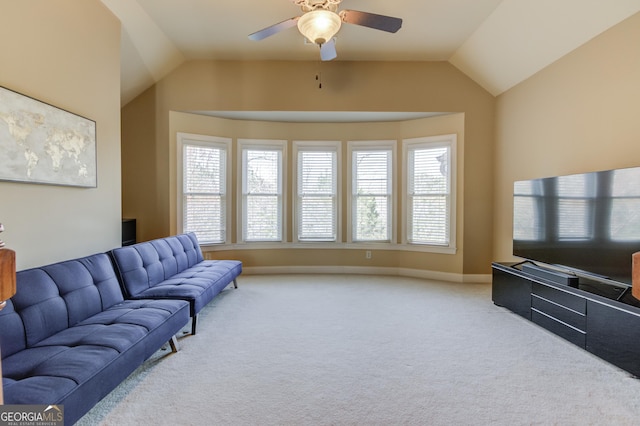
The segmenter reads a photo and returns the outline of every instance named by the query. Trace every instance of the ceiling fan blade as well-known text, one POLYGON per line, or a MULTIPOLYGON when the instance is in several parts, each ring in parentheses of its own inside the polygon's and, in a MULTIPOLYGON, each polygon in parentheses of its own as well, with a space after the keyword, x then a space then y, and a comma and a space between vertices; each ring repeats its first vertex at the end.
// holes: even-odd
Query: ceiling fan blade
POLYGON ((335 45, 335 39, 332 39, 325 43, 320 46, 320 53, 322 61, 329 61, 335 59, 337 56, 335 45))
POLYGON ((353 10, 344 10, 339 13, 343 21, 343 22, 367 27, 392 33, 398 32, 402 25, 402 19, 388 16, 353 10))
POLYGON ((292 18, 273 25, 253 33, 248 36, 250 40, 257 41, 261 40, 277 33, 284 30, 297 25, 298 17, 292 18))

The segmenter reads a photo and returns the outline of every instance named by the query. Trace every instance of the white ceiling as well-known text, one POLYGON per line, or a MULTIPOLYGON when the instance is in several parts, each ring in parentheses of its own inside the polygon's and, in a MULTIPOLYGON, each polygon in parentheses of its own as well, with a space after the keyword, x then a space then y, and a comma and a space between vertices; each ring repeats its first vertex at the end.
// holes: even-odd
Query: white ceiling
MULTIPOLYGON (((403 27, 393 34, 358 26, 345 24, 337 35, 337 61, 448 61, 494 95, 499 95, 612 26, 640 11, 640 0, 344 0, 338 10, 351 9, 403 18, 403 27)), ((303 13, 289 0, 101 0, 122 21, 121 96, 123 105, 165 76, 185 61, 198 59, 239 60, 320 60, 317 47, 306 43, 295 27, 258 42, 248 40, 248 34, 303 13)))

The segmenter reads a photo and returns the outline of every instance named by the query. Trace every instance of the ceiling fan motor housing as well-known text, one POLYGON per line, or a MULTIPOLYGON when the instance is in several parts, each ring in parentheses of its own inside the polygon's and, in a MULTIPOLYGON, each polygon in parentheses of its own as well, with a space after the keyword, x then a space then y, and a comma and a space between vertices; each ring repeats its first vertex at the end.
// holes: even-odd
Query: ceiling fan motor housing
POLYGON ((335 12, 342 0, 292 0, 293 3, 300 7, 304 12, 308 12, 316 10, 327 10, 335 12))

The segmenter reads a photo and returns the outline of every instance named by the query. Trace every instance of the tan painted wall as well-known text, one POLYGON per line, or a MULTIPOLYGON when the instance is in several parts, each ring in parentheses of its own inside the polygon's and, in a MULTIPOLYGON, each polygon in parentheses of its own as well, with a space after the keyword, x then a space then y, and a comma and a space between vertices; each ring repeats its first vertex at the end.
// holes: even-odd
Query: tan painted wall
MULTIPOLYGON (((133 101, 123 109, 123 135, 123 145, 138 144, 155 149, 155 153, 124 160, 155 178, 155 187, 151 188, 133 178, 124 175, 124 192, 133 195, 125 200, 124 211, 136 217, 141 224, 140 239, 145 240, 171 234, 175 229, 175 131, 170 111, 211 110, 267 111, 393 111, 464 112, 464 149, 460 151, 459 164, 462 177, 459 203, 465 208, 461 213, 459 256, 446 258, 441 255, 405 253, 390 261, 397 266, 404 264, 461 274, 481 274, 489 272, 491 259, 493 202, 493 138, 495 118, 495 99, 448 63, 406 62, 395 63, 355 62, 256 62, 194 61, 183 65, 141 97, 133 101), (128 126, 143 117, 155 123, 155 130, 144 135, 128 126), (144 195, 150 192, 156 196, 156 203, 144 203, 144 195), (322 72, 323 88, 319 90, 315 78, 318 72, 322 72)), ((250 123, 242 130, 248 135, 264 137, 262 123, 250 123)), ((251 262, 269 263, 268 254, 250 255, 251 262)), ((197 129, 180 127, 180 131, 197 133, 197 129)), ((330 255, 343 259, 338 252, 330 255)), ((406 132, 411 133, 411 126, 407 124, 406 132)))
POLYGON ((514 180, 635 166, 640 166, 640 54, 637 44, 640 39, 640 14, 637 14, 589 42, 501 96, 497 100, 495 199, 495 260, 505 261, 512 259, 512 193, 514 180))
POLYGON ((150 89, 137 97, 135 101, 128 104, 122 109, 122 132, 123 136, 122 145, 122 194, 123 218, 137 218, 136 227, 137 239, 142 240, 141 236, 146 236, 145 240, 166 236, 155 232, 162 227, 161 215, 156 213, 162 210, 159 201, 157 180, 156 147, 156 122, 155 107, 156 99, 154 90, 150 89))
POLYGON ((7 182, 0 182, 0 220, 7 230, 0 236, 17 254, 17 268, 22 269, 108 250, 121 243, 120 105, 120 71, 119 67, 120 23, 98 0, 30 0, 30 1, 3 1, 0 13, 0 38, 2 46, 0 73, 0 85, 10 89, 96 121, 97 125, 97 153, 98 187, 91 189, 7 182))

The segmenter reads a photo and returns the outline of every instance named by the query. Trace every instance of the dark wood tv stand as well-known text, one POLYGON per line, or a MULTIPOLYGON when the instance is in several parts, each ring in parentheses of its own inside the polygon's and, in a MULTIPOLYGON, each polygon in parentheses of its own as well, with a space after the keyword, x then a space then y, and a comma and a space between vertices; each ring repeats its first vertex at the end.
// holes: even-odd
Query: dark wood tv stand
POLYGON ((506 308, 628 372, 640 378, 640 302, 632 296, 629 287, 623 284, 617 285, 592 279, 581 278, 576 286, 565 285, 523 272, 518 263, 493 263, 492 299, 495 304, 506 308))

